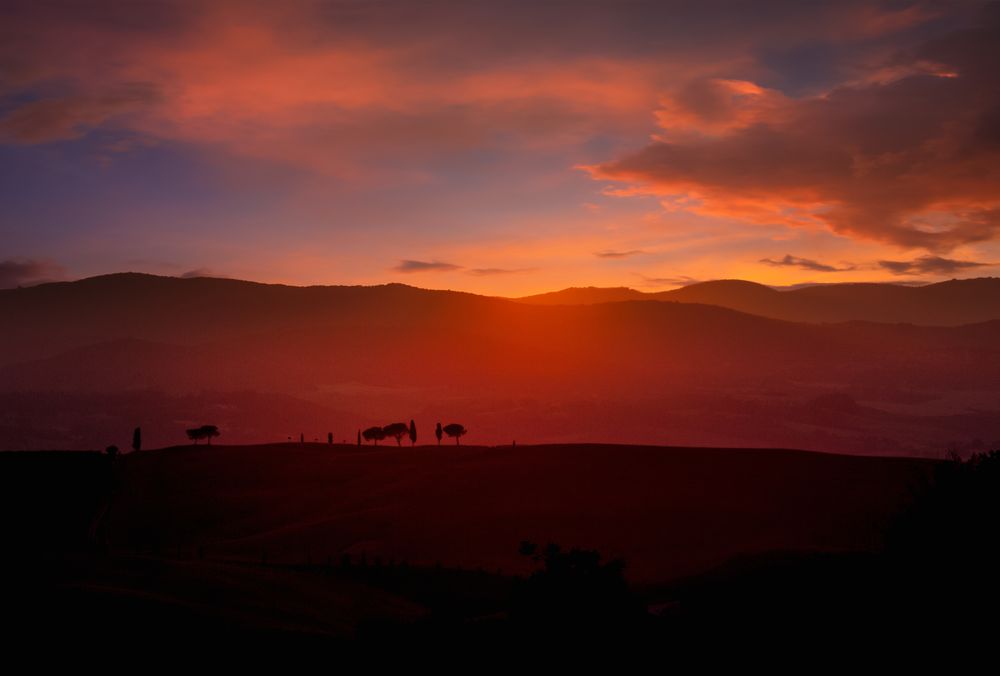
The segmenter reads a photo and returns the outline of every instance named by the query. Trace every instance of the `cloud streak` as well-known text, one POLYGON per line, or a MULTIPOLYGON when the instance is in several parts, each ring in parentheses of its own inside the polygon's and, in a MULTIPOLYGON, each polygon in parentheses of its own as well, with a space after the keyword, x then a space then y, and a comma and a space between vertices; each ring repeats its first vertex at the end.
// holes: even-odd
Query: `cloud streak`
POLYGON ((462 269, 462 266, 450 263, 437 261, 401 260, 399 264, 393 267, 392 270, 397 272, 409 274, 411 273, 434 272, 448 272, 462 269))
POLYGON ((643 254, 646 252, 642 250, 637 250, 617 251, 608 250, 600 252, 595 252, 594 256, 605 259, 621 259, 643 254))
POLYGON ((19 258, 0 261, 0 289, 12 288, 20 286, 32 285, 63 278, 64 272, 62 267, 49 261, 19 258))
POLYGON ((131 82, 118 85, 108 91, 99 94, 75 95, 35 100, 21 106, 0 120, 0 138, 21 143, 42 143, 75 138, 119 115, 138 110, 151 105, 161 99, 158 89, 149 82, 131 82))
POLYGON ((924 256, 911 261, 896 261, 882 260, 878 262, 879 266, 895 275, 929 275, 950 274, 974 268, 989 266, 991 264, 981 262, 956 260, 936 256, 924 256))
POLYGON ((774 267, 796 267, 808 270, 822 272, 843 272, 855 270, 855 266, 849 266, 840 268, 807 258, 799 257, 786 254, 782 259, 763 258, 758 262, 774 267))
POLYGON ((495 268, 474 268, 466 271, 467 274, 480 277, 517 274, 522 273, 532 272, 536 270, 536 268, 519 268, 515 269, 495 268))
POLYGON ((693 284, 699 283, 701 280, 686 276, 681 275, 672 277, 652 277, 639 273, 634 273, 643 280, 643 286, 648 287, 679 286, 687 286, 693 284))
POLYGON ((220 276, 208 268, 203 267, 186 271, 179 275, 180 278, 186 279, 190 279, 204 277, 214 277, 219 278, 220 276))

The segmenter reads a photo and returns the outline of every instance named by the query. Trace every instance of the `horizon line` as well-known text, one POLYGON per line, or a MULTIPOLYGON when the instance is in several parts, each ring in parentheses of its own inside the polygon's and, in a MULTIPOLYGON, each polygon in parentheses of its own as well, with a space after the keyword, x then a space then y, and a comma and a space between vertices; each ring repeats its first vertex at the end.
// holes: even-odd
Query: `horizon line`
POLYGON ((687 288, 723 282, 734 282, 753 285, 781 292, 792 291, 809 287, 860 286, 864 285, 893 286, 913 288, 960 281, 991 280, 1000 278, 990 275, 983 275, 971 277, 956 277, 931 281, 915 280, 906 280, 822 282, 804 282, 787 285, 773 285, 742 278, 724 278, 701 280, 657 291, 646 291, 628 286, 616 286, 572 285, 547 291, 513 296, 481 293, 451 288, 436 288, 395 281, 367 284, 326 283, 302 284, 266 281, 210 274, 193 276, 169 275, 129 270, 94 275, 72 279, 51 279, 0 289, 0 292, 30 289, 59 284, 71 284, 113 277, 130 276, 187 281, 204 280, 215 280, 267 286, 279 286, 293 288, 370 288, 398 286, 428 291, 442 291, 488 297, 517 300, 577 290, 606 291, 627 291, 649 296, 654 296, 687 288))

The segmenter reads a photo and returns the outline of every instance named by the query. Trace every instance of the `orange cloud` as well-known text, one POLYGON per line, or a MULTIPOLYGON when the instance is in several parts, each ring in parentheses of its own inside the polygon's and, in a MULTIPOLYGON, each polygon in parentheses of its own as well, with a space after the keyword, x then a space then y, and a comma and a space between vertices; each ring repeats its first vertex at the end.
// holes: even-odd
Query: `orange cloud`
POLYGON ((588 168, 593 177, 627 184, 620 193, 660 194, 671 204, 699 213, 754 222, 809 226, 822 223, 841 235, 936 251, 949 251, 958 245, 995 239, 1000 231, 1000 93, 994 64, 1000 61, 1000 18, 992 22, 925 46, 914 58, 945 66, 933 74, 922 68, 890 81, 839 86, 824 95, 797 99, 742 81, 710 80, 689 84, 667 97, 658 118, 665 132, 646 148, 620 159, 588 168))
POLYGON ((345 178, 393 171, 421 176, 421 159, 478 148, 547 148, 576 143, 593 136, 642 130, 665 82, 704 74, 708 78, 674 92, 657 114, 665 130, 679 131, 681 125, 719 132, 775 115, 785 97, 744 80, 711 78, 723 63, 747 64, 747 42, 800 33, 804 24, 818 26, 822 39, 843 40, 895 31, 928 18, 920 9, 878 10, 853 2, 837 8, 802 8, 793 3, 728 11, 728 20, 699 25, 719 33, 703 46, 688 40, 648 42, 643 50, 631 45, 646 29, 678 14, 676 8, 583 5, 571 14, 538 2, 503 8, 434 5, 415 10, 406 3, 350 3, 292 0, 280 3, 245 1, 155 3, 139 11, 123 2, 47 11, 31 3, 11 12, 8 32, 0 29, 0 64, 13 91, 32 89, 27 101, 0 122, 7 136, 31 143, 70 138, 110 123, 156 138, 181 140, 345 178), (150 95, 124 100, 118 92, 142 86, 150 95), (557 19, 566 31, 539 30, 557 19))
POLYGON ((186 18, 163 30, 121 31, 122 18, 112 21, 71 20, 29 14, 20 29, 46 36, 50 44, 9 46, 10 53, 27 50, 35 54, 15 85, 35 90, 32 99, 0 118, 0 133, 22 142, 33 143, 72 138, 109 123, 156 138, 188 142, 343 177, 407 171, 406 164, 420 165, 420 159, 474 148, 557 147, 593 134, 640 128, 656 98, 656 81, 669 67, 650 59, 565 54, 518 63, 491 60, 468 67, 453 55, 445 62, 434 40, 381 41, 326 21, 321 4, 297 1, 280 7, 259 3, 225 3, 189 6, 186 18), (72 55, 56 46, 63 40, 75 44, 72 55), (57 84, 58 96, 48 91, 57 84))
POLYGON ((781 92, 761 87, 749 81, 711 78, 691 81, 661 99, 661 108, 655 112, 657 122, 666 133, 659 138, 671 138, 692 134, 719 135, 762 122, 773 122, 781 117, 788 106, 788 100, 781 92))

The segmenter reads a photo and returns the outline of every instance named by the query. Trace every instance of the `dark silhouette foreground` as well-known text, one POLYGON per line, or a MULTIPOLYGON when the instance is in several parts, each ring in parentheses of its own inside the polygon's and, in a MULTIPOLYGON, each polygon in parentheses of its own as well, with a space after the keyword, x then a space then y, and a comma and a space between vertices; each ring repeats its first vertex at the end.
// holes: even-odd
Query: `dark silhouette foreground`
POLYGON ((565 550, 552 542, 540 551, 536 544, 526 541, 521 543, 519 553, 533 560, 539 567, 526 579, 518 583, 511 599, 511 620, 536 632, 556 632, 615 634, 634 630, 645 617, 645 607, 629 588, 624 576, 625 561, 618 559, 603 562, 600 552, 576 548, 565 550))
MULTIPOLYGON (((214 557, 209 544, 174 546, 164 537, 176 524, 143 517, 134 546, 112 524, 136 464, 158 456, 157 451, 114 459, 98 453, 0 453, 0 504, 7 548, 1 573, 7 612, 19 618, 15 631, 26 636, 79 637, 98 644, 111 634, 122 647, 151 645, 169 635, 175 646, 306 645, 368 648, 389 645, 416 650, 513 650, 533 644, 576 651, 625 644, 704 656, 741 646, 786 651, 810 646, 839 654, 861 646, 904 653, 946 645, 991 646, 998 600, 996 526, 1000 512, 1000 453, 981 454, 967 461, 940 462, 885 530, 883 543, 876 550, 851 552, 787 551, 739 557, 706 573, 653 585, 629 585, 624 563, 589 549, 522 543, 519 553, 531 570, 520 575, 413 564, 359 555, 294 564, 274 563, 265 555, 252 565, 214 557)), ((185 454, 196 465, 215 455, 185 454)))

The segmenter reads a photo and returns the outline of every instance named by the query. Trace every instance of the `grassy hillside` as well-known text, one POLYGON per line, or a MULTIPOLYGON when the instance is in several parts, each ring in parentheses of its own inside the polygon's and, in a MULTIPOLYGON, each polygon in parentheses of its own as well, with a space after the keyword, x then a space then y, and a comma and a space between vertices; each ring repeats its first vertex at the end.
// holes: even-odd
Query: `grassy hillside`
POLYGON ((281 444, 268 446, 175 448, 124 457, 122 491, 109 515, 108 530, 113 546, 145 550, 202 547, 213 557, 293 563, 338 560, 345 553, 366 558, 520 573, 526 563, 516 553, 521 540, 596 548, 610 556, 626 558, 633 581, 655 582, 703 570, 735 555, 781 549, 855 550, 876 546, 883 522, 903 503, 930 463, 906 459, 862 458, 776 450, 739 450, 586 445, 491 447, 420 446, 413 448, 281 444))

